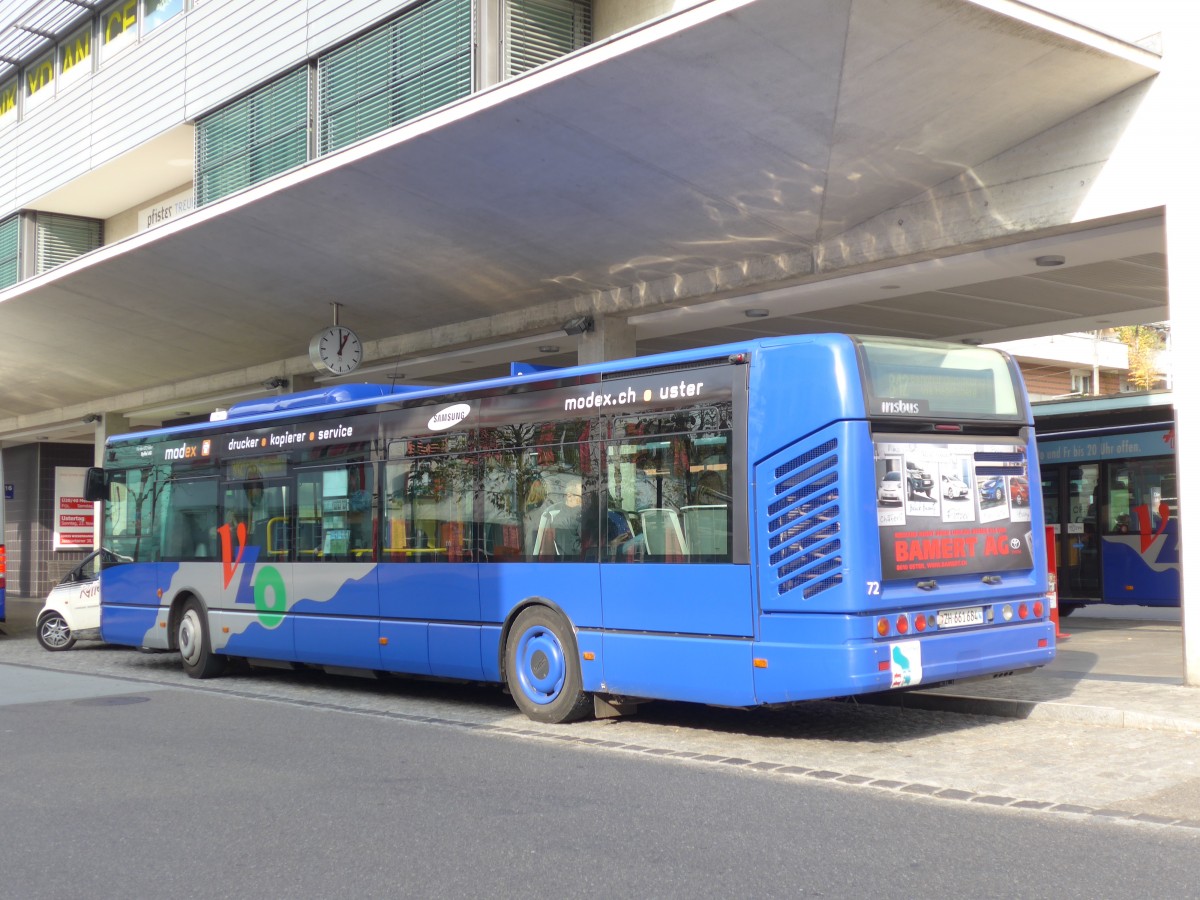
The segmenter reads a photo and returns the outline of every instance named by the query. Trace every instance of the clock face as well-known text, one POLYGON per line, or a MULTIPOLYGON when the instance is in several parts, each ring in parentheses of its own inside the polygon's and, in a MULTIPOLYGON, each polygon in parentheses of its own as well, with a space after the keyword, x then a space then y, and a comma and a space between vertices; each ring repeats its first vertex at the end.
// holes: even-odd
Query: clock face
POLYGON ((330 326, 314 335, 309 350, 310 360, 317 370, 337 375, 348 374, 358 367, 363 357, 362 343, 354 331, 343 326, 330 326))

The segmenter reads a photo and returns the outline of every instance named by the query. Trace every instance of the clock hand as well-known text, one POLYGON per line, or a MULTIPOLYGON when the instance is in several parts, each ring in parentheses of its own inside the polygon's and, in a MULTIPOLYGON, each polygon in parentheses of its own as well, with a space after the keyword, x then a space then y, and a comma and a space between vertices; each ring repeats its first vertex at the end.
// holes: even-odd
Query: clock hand
POLYGON ((341 355, 344 348, 347 342, 349 336, 349 332, 341 332, 341 339, 339 345, 338 355, 341 355))

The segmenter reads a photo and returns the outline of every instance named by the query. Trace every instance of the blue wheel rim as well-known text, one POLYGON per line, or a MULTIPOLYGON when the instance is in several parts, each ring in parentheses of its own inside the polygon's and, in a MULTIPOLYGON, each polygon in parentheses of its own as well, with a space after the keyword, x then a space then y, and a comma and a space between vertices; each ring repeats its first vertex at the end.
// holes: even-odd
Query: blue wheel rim
POLYGON ((555 634, 544 626, 536 626, 527 630, 520 636, 516 650, 516 661, 518 680, 523 693, 529 700, 540 705, 550 704, 560 695, 566 678, 566 665, 562 646, 555 634))

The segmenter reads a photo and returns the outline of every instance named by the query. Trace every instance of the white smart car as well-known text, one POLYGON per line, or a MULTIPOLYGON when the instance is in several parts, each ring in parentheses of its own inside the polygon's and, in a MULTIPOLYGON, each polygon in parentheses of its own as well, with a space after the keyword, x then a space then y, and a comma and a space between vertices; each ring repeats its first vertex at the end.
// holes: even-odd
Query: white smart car
POLYGON ((899 471, 888 471, 881 480, 878 489, 878 501, 880 505, 887 504, 900 504, 903 500, 903 479, 899 471))
POLYGON ((88 556, 66 575, 60 583, 51 590, 37 618, 36 635, 41 646, 48 651, 69 650, 78 639, 100 639, 100 589, 99 572, 101 559, 112 562, 116 556, 107 550, 97 550, 88 556))
POLYGON ((942 474, 942 490, 943 496, 947 499, 958 499, 968 497, 970 492, 966 483, 957 476, 942 474))

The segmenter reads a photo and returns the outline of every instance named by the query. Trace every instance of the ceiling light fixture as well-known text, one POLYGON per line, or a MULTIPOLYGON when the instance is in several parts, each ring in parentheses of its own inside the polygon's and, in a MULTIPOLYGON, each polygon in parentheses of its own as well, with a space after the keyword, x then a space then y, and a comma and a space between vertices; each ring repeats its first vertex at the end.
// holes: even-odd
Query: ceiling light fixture
POLYGON ((559 352, 559 347, 555 345, 541 345, 537 348, 540 353, 547 354, 559 352))
POLYGON ((902 286, 898 284, 886 284, 880 286, 880 290, 899 290, 902 286))
POLYGON ((769 310, 761 308, 752 308, 744 311, 744 315, 748 318, 764 318, 769 316, 769 310))
POLYGON ((1040 267, 1054 267, 1064 265, 1066 260, 1064 256, 1058 255, 1043 255, 1035 258, 1035 264, 1040 267))

